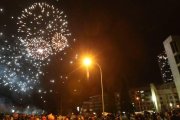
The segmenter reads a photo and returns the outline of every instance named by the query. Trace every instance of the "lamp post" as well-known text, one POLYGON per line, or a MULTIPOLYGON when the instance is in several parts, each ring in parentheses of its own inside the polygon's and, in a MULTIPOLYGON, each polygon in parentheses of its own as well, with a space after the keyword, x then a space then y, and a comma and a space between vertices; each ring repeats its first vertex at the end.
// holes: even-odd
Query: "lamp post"
MULTIPOLYGON (((99 69, 100 74, 101 86, 101 93, 102 107, 102 114, 104 114, 104 108, 105 110, 104 103, 104 94, 103 85, 102 74, 102 70, 100 65, 96 62, 95 65, 97 65, 99 69)), ((86 56, 83 60, 83 64, 88 68, 92 63, 92 62, 91 58, 87 57, 86 56)), ((89 75, 88 73, 87 75, 89 75)))
POLYGON ((136 97, 137 102, 138 100, 139 107, 139 111, 141 111, 141 109, 140 98, 138 97, 136 97))

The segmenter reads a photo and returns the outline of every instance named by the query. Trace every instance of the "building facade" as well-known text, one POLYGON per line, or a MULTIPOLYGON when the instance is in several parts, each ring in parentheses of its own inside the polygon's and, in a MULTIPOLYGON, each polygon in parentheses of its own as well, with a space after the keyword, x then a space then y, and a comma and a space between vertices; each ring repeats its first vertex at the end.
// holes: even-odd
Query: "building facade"
MULTIPOLYGON (((83 102, 82 108, 81 112, 82 110, 82 113, 87 113, 87 112, 91 113, 95 113, 100 114, 102 113, 102 99, 101 95, 97 95, 89 97, 88 101, 83 102)), ((108 108, 108 100, 107 95, 104 95, 104 99, 105 103, 104 106, 105 104, 105 112, 108 108)))
POLYGON ((158 97, 161 105, 161 110, 170 110, 174 108, 179 108, 179 100, 178 95, 174 82, 170 82, 170 83, 159 85, 161 86, 157 86, 158 97))
POLYGON ((140 111, 146 111, 153 110, 154 108, 154 107, 151 96, 151 92, 150 87, 144 87, 142 88, 134 89, 130 91, 130 95, 133 107, 134 107, 134 110, 135 112, 140 111))
POLYGON ((135 111, 157 111, 157 112, 174 109, 175 108, 179 108, 180 106, 180 104, 177 91, 175 86, 174 82, 168 82, 170 83, 165 83, 160 85, 156 85, 156 86, 152 84, 149 86, 132 90, 130 92, 132 102, 135 111))
POLYGON ((173 81, 173 77, 172 72, 170 68, 170 67, 167 55, 165 51, 162 52, 162 53, 158 55, 158 62, 161 74, 163 82, 165 83, 172 82, 173 81))
POLYGON ((180 37, 178 36, 170 36, 163 42, 165 50, 167 55, 171 70, 173 75, 175 86, 176 86, 179 99, 180 99, 180 37))

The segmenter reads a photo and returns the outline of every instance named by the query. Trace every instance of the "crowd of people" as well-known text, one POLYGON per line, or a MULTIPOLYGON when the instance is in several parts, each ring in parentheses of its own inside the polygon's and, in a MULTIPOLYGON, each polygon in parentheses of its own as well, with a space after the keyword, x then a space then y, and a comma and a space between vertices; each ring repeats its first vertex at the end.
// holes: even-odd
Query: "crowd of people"
POLYGON ((132 120, 180 120, 180 111, 178 110, 172 110, 174 111, 169 111, 157 113, 153 112, 154 113, 145 112, 142 114, 138 114, 134 115, 132 120))
POLYGON ((180 108, 179 110, 175 110, 168 112, 163 112, 159 113, 151 112, 153 113, 149 112, 145 111, 145 112, 133 114, 112 114, 110 113, 106 115, 104 115, 97 117, 97 116, 92 114, 86 115, 80 115, 70 114, 65 116, 59 115, 48 114, 48 115, 43 114, 43 115, 24 114, 17 113, 9 114, 0 114, 0 120, 180 120, 180 108))

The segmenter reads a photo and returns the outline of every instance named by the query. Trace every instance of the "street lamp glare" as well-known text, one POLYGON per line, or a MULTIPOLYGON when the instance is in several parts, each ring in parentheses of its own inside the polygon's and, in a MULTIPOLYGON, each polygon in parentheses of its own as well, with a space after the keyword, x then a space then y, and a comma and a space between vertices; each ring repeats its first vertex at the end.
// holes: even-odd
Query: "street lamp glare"
POLYGON ((83 64, 86 66, 90 66, 92 62, 92 60, 90 58, 86 57, 85 59, 84 57, 83 64))

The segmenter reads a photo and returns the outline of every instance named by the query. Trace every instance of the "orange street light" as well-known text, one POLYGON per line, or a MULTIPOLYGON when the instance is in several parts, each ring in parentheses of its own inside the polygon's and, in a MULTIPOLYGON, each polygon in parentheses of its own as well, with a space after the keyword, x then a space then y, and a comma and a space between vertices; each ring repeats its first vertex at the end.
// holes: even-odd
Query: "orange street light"
POLYGON ((91 66, 92 62, 92 59, 91 58, 86 56, 83 60, 84 61, 82 61, 84 66, 86 67, 86 72, 87 70, 86 74, 87 72, 87 79, 89 79, 89 69, 87 69, 91 66))
POLYGON ((83 64, 87 67, 89 67, 91 65, 92 61, 89 57, 85 57, 83 60, 83 64))

